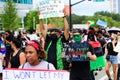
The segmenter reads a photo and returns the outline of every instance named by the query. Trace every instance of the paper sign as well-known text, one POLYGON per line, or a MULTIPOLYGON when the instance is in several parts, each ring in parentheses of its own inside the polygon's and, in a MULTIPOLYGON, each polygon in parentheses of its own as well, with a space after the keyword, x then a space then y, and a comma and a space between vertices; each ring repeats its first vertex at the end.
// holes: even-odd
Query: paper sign
POLYGON ((73 29, 88 29, 89 25, 87 24, 73 24, 73 29))
POLYGON ((97 25, 104 26, 102 27, 107 27, 107 22, 104 21, 99 19, 97 22, 97 25))
POLYGON ((39 19, 47 18, 54 17, 63 17, 64 15, 63 11, 64 7, 64 0, 40 0, 39 4, 39 8, 40 14, 39 19))
POLYGON ((3 70, 3 79, 1 80, 69 80, 69 72, 60 70, 30 70, 26 69, 28 70, 24 69, 5 69, 7 70, 3 70))

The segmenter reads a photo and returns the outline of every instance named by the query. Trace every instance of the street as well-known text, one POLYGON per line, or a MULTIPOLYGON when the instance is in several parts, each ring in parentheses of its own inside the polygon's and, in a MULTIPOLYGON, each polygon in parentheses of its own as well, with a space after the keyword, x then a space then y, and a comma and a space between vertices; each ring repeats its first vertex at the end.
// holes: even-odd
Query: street
MULTIPOLYGON (((100 71, 97 72, 99 73, 95 76, 95 80, 108 80, 108 78, 105 72, 105 69, 104 68, 100 71)), ((113 80, 113 77, 112 73, 113 73, 111 69, 110 68, 110 73, 113 80)))

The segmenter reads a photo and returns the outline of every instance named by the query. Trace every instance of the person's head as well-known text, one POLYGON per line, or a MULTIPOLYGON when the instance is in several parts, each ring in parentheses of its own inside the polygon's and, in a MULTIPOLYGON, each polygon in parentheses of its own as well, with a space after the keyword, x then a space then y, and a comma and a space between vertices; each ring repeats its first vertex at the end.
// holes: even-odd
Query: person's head
POLYGON ((112 34, 111 36, 112 42, 113 40, 118 41, 118 36, 116 34, 112 34))
POLYGON ((60 29, 52 29, 51 28, 50 33, 52 39, 56 39, 60 37, 61 33, 62 32, 58 30, 60 29))
POLYGON ((10 41, 13 36, 13 33, 9 30, 7 31, 5 31, 6 39, 8 40, 9 39, 10 41))
POLYGON ((81 42, 82 38, 82 31, 79 29, 74 29, 73 32, 73 40, 76 42, 81 42))
POLYGON ((15 48, 21 48, 22 44, 21 46, 22 43, 20 39, 19 41, 18 39, 14 37, 12 38, 10 43, 12 48, 14 49, 15 48))
POLYGON ((41 60, 46 58, 46 54, 44 50, 39 42, 35 40, 31 40, 33 41, 29 41, 26 46, 25 50, 26 58, 29 63, 34 66, 38 64, 40 61, 41 60))

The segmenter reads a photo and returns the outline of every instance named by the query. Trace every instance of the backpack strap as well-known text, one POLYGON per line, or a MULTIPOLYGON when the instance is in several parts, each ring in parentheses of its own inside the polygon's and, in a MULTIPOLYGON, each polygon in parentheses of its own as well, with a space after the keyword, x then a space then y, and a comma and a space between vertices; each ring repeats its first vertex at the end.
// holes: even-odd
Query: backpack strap
POLYGON ((47 69, 49 70, 49 62, 47 65, 47 69))
POLYGON ((22 70, 24 67, 24 63, 22 66, 22 70))

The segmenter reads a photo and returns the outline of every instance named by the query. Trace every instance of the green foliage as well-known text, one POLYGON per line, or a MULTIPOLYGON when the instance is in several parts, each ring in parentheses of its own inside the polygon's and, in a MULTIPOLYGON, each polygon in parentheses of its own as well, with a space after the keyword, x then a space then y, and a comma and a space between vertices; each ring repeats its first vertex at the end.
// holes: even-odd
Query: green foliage
POLYGON ((4 6, 4 10, 2 14, 2 22, 4 26, 3 26, 5 30, 16 30, 18 27, 18 22, 19 18, 18 18, 16 6, 14 2, 12 1, 14 0, 7 0, 4 6))
POLYGON ((24 20, 25 24, 25 28, 28 29, 32 28, 35 29, 36 28, 36 24, 40 24, 39 23, 38 11, 30 11, 25 18, 25 22, 24 20))
MULTIPOLYGON (((35 29, 34 26, 37 26, 35 25, 39 24, 39 20, 38 11, 30 11, 25 18, 25 28, 28 29, 32 28, 35 29), (34 21, 34 19, 35 19, 35 20, 34 21)), ((56 28, 63 28, 63 18, 47 18, 49 19, 44 19, 44 24, 49 24, 50 23, 54 25, 53 27, 56 28)))
MULTIPOLYGON (((111 13, 104 11, 106 12, 102 11, 101 12, 97 12, 92 16, 81 16, 73 14, 72 15, 72 24, 87 24, 88 19, 89 20, 92 20, 96 22, 97 22, 98 19, 100 19, 106 22, 107 22, 107 26, 110 27, 114 27, 112 26, 119 27, 120 27, 120 15, 118 14, 111 13)), ((33 18, 35 18, 35 25, 38 24, 39 24, 38 11, 30 11, 27 15, 25 19, 25 27, 28 29, 33 28, 33 24, 34 24, 33 18)), ((50 24, 48 23, 53 24, 53 27, 56 28, 63 28, 64 24, 63 23, 63 18, 57 18, 59 17, 55 18, 50 18, 44 19, 44 24, 50 24)), ((70 19, 69 16, 67 17, 68 21, 68 23, 70 19)), ((95 26, 97 26, 96 24, 95 26)))
MULTIPOLYGON (((48 19, 48 24, 51 23, 49 24, 53 24, 53 28, 63 28, 63 18, 58 17, 56 18, 48 18, 47 21, 48 19)), ((47 19, 45 19, 45 20, 46 20, 47 19)), ((44 20, 44 22, 45 22, 45 21, 44 20)))

